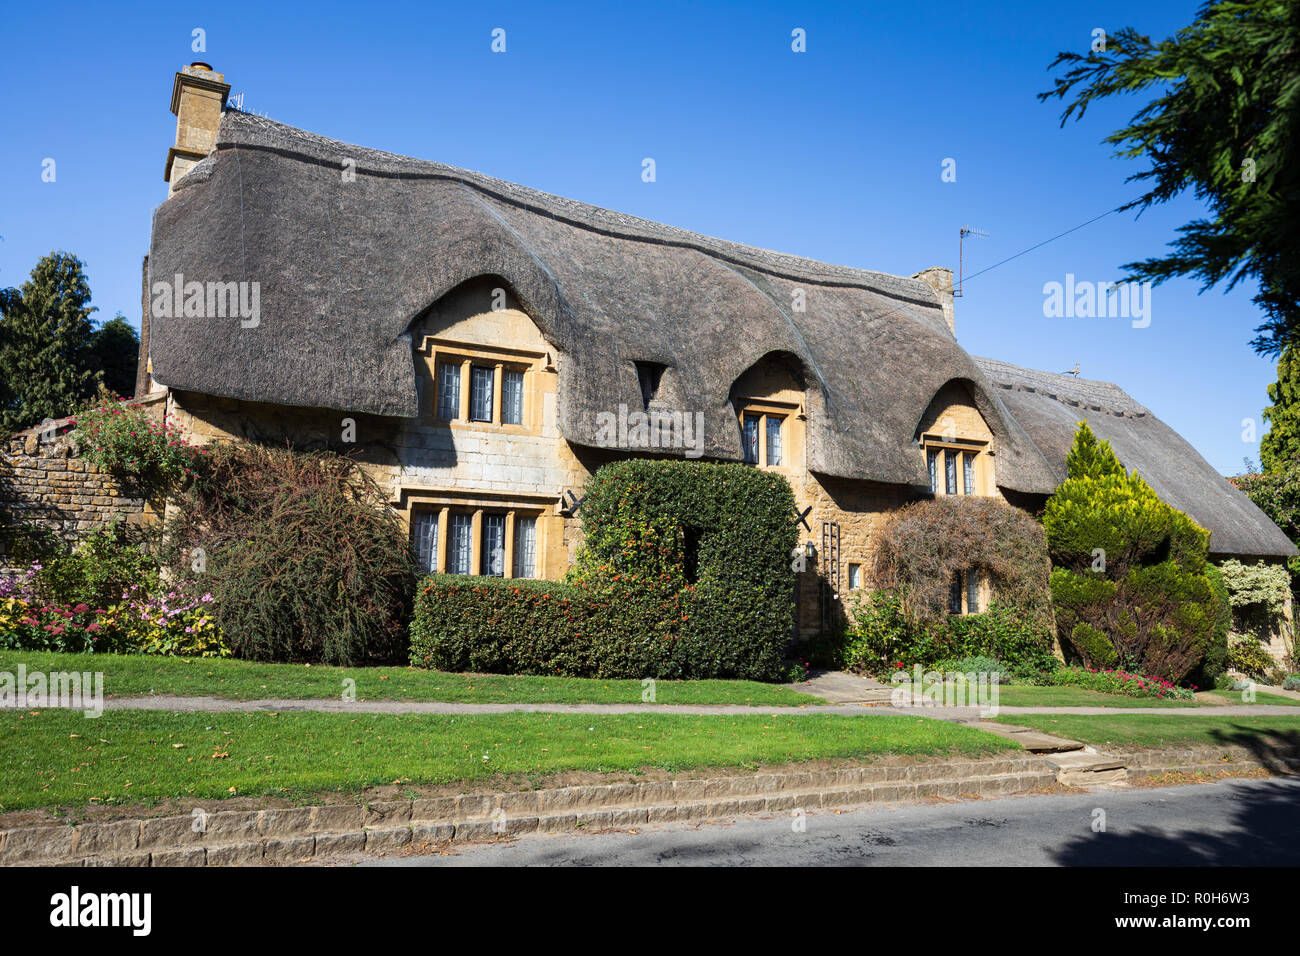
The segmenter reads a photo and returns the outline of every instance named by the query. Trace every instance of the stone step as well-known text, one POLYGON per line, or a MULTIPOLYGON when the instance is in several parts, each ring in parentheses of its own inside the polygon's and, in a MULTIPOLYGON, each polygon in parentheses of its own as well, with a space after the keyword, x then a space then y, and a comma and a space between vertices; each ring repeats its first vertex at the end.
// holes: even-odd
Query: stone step
POLYGON ((1018 743, 1027 751, 1034 754, 1063 753, 1084 750, 1084 745, 1080 742, 1058 737, 1030 728, 984 720, 972 721, 958 721, 959 722, 1018 743))
POLYGON ((1066 786, 1087 786, 1104 783, 1119 783, 1128 779, 1127 761, 1123 758, 1099 753, 1090 748, 1084 750, 1053 754, 1044 758, 1045 762, 1055 768, 1057 781, 1066 786))

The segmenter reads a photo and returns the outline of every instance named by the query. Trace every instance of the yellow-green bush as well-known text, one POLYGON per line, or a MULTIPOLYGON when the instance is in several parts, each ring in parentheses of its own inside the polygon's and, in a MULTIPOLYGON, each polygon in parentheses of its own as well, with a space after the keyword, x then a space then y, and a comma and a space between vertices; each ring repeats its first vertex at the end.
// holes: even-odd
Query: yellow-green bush
POLYGON ((1067 459, 1068 477, 1046 504, 1043 524, 1054 568, 1051 578, 1052 600, 1062 647, 1089 667, 1121 666, 1171 682, 1183 681, 1220 655, 1216 649, 1225 639, 1225 593, 1206 572, 1210 533, 1164 502, 1139 475, 1127 473, 1106 441, 1099 441, 1083 421, 1067 459))

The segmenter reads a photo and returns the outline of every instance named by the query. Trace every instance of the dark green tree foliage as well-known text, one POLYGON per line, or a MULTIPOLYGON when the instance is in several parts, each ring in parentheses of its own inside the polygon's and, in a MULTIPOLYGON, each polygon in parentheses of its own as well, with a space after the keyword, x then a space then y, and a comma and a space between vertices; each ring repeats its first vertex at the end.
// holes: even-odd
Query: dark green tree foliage
POLYGON ((1260 461, 1264 472, 1275 473, 1284 469, 1288 463, 1300 461, 1300 363, 1293 348, 1288 347, 1280 355, 1277 372, 1279 380, 1268 387, 1268 395, 1272 404, 1262 412, 1264 420, 1270 428, 1260 441, 1260 461))
POLYGON ((0 319, 0 364, 6 383, 0 390, 0 430, 10 433, 38 423, 47 418, 58 418, 71 413, 78 404, 94 394, 97 382, 91 348, 92 332, 90 292, 81 261, 69 253, 55 252, 41 259, 32 271, 30 279, 18 290, 8 289, 0 300, 4 312, 0 319))
POLYGON ((1207 574, 1208 533, 1181 512, 1165 504, 1137 474, 1127 474, 1106 441, 1098 441, 1085 422, 1081 423, 1067 462, 1069 476, 1048 501, 1044 514, 1044 527, 1054 567, 1050 581, 1061 646, 1091 667, 1119 666, 1178 683, 1203 666, 1219 642, 1227 637, 1222 627, 1227 595, 1207 574))
POLYGON ((136 331, 120 313, 93 332, 90 346, 95 367, 105 387, 114 394, 123 397, 134 396, 140 343, 136 331))
POLYGON ((1267 316, 1252 344, 1259 351, 1272 355, 1300 338, 1300 191, 1300 7, 1294 0, 1223 0, 1202 5, 1193 24, 1157 42, 1129 27, 1106 36, 1104 47, 1085 54, 1062 52, 1052 65, 1069 67, 1040 98, 1069 100, 1060 122, 1082 118, 1088 107, 1128 93, 1154 95, 1125 126, 1104 138, 1124 158, 1148 157, 1151 167, 1129 178, 1146 184, 1148 191, 1122 208, 1141 210, 1167 202, 1189 189, 1210 208, 1212 218, 1196 219, 1182 226, 1169 254, 1124 265, 1131 279, 1159 282, 1178 276, 1194 276, 1207 288, 1225 280, 1229 289, 1244 278, 1257 278, 1260 290, 1254 299, 1267 316))
POLYGON ((784 478, 740 465, 669 461, 627 460, 602 467, 587 481, 581 512, 586 542, 565 584, 432 575, 421 584, 412 630, 411 663, 440 669, 595 677, 780 679, 783 652, 793 629, 793 573, 789 562, 798 537, 793 520, 793 494, 784 478))

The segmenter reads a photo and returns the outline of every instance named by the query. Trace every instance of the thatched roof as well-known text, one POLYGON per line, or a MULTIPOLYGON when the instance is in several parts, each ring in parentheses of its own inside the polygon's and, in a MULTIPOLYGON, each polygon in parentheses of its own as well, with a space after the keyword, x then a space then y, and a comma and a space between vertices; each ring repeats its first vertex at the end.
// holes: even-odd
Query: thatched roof
POLYGON ((1027 432, 1054 471, 1057 481, 1066 478, 1066 458, 1079 421, 1086 419, 1097 437, 1109 441, 1122 465, 1137 471, 1161 498, 1211 531, 1212 553, 1260 556, 1291 556, 1298 550, 1265 514, 1221 475, 1184 439, 1114 384, 1031 370, 986 358, 974 359, 994 384, 1003 402, 1027 432))
POLYGON ((149 268, 151 283, 182 273, 187 281, 259 281, 262 324, 251 330, 228 318, 152 318, 150 348, 155 378, 173 387, 240 399, 395 416, 416 414, 414 367, 408 329, 440 296, 481 274, 503 277, 560 356, 559 428, 568 441, 595 446, 600 413, 640 407, 634 360, 663 362, 673 408, 704 412, 705 455, 739 461, 742 448, 728 394, 737 377, 770 352, 786 353, 803 374, 809 396, 810 468, 831 475, 916 485, 927 484, 922 458, 911 445, 916 426, 936 392, 953 378, 967 382, 1001 445, 999 469, 1018 491, 1051 490, 1051 472, 948 329, 935 291, 919 280, 825 264, 704 236, 550 195, 452 167, 340 143, 232 109, 223 114, 216 152, 179 181, 176 193, 155 212, 149 268), (793 310, 793 290, 805 290, 806 312, 793 310), (355 161, 355 182, 341 176, 344 159, 355 161))
POLYGON ((261 325, 246 330, 233 318, 151 318, 150 352, 155 379, 175 388, 251 401, 399 417, 417 414, 411 328, 446 292, 482 275, 502 278, 556 351, 560 377, 559 429, 573 444, 597 446, 598 413, 641 407, 634 361, 666 364, 663 392, 673 409, 704 413, 705 456, 739 461, 742 449, 729 394, 738 377, 764 357, 777 353, 800 373, 806 387, 810 469, 822 474, 928 488, 923 459, 913 442, 930 400, 950 380, 964 383, 997 439, 999 486, 1045 496, 1059 483, 1075 422, 1084 417, 1162 496, 1212 530, 1217 552, 1270 555, 1295 553, 1281 532, 1177 435, 1115 386, 1035 372, 969 356, 955 341, 933 288, 917 279, 827 264, 704 236, 540 192, 458 168, 349 145, 241 112, 224 112, 215 153, 189 171, 154 215, 148 281, 259 282, 261 325), (804 312, 793 308, 796 288, 807 297, 804 312), (341 175, 347 160, 356 171, 352 182, 341 175))

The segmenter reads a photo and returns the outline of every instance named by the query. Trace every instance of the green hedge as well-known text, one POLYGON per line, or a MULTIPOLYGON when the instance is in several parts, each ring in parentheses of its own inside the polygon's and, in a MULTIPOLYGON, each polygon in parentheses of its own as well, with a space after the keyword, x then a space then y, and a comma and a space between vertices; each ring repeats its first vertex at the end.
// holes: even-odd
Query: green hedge
POLYGON ((586 542, 565 583, 431 576, 421 584, 412 625, 411 663, 444 670, 623 678, 704 678, 783 679, 782 656, 794 628, 793 576, 789 556, 797 541, 792 493, 785 478, 740 465, 671 461, 628 460, 601 467, 587 482, 581 514, 586 542))

